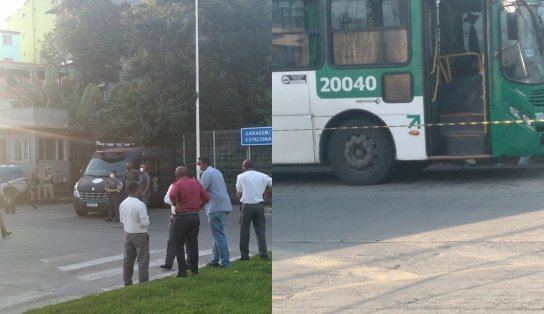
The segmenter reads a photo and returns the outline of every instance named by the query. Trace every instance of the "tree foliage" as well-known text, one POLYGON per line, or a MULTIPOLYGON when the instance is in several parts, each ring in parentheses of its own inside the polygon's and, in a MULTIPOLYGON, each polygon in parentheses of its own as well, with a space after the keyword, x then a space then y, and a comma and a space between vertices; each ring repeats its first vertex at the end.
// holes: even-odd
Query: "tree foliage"
MULTIPOLYGON (((95 131, 99 139, 113 141, 130 141, 139 144, 167 145, 180 142, 181 133, 195 129, 195 17, 193 0, 148 0, 137 6, 115 5, 109 0, 63 0, 58 9, 58 19, 53 33, 47 35, 42 58, 65 68, 70 74, 60 87, 62 102, 68 102, 75 121, 95 131), (106 101, 97 86, 112 86, 111 81, 117 86, 107 93, 106 101)), ((271 107, 270 77, 271 25, 271 5, 269 0, 202 0, 199 11, 200 77, 200 116, 202 129, 229 129, 270 123, 271 107)))

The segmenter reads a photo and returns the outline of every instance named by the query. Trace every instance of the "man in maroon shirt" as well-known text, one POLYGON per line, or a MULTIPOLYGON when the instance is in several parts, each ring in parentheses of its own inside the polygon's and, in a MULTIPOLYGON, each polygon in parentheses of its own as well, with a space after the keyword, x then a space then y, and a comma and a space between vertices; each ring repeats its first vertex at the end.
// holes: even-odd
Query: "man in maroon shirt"
POLYGON ((176 216, 175 227, 176 256, 178 264, 178 272, 177 277, 187 277, 187 266, 185 258, 184 244, 187 240, 188 250, 190 255, 189 258, 191 262, 191 271, 193 275, 198 274, 198 260, 199 256, 198 245, 198 236, 200 223, 199 210, 210 200, 207 191, 203 189, 202 185, 197 181, 188 177, 186 167, 180 166, 175 169, 176 181, 172 186, 169 195, 170 199, 175 207, 176 216))

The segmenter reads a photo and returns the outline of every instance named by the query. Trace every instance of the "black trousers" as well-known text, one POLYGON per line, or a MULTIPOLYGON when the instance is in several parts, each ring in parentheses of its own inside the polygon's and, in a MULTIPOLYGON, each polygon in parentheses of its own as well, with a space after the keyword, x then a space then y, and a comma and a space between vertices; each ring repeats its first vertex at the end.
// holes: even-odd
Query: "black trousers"
POLYGON ((121 201, 121 193, 113 192, 115 193, 108 193, 108 219, 119 219, 119 208, 121 201))
POLYGON ((240 219, 241 226, 240 231, 240 241, 239 246, 242 258, 249 258, 250 224, 253 223, 256 235, 259 252, 261 257, 264 258, 268 257, 267 247, 265 233, 266 235, 266 221, 264 211, 264 204, 242 204, 242 211, 240 219))
MULTIPOLYGON (((167 241, 167 245, 165 261, 165 265, 169 266, 173 265, 174 260, 176 257, 176 251, 175 232, 176 216, 172 215, 169 222, 168 232, 169 236, 167 241)), ((191 264, 190 251, 188 247, 187 240, 186 238, 185 247, 185 252, 187 256, 186 263, 190 269, 191 264)))
POLYGON ((178 265, 178 273, 183 273, 187 271, 187 263, 185 257, 185 253, 184 244, 187 243, 188 251, 188 258, 190 261, 191 271, 194 273, 198 272, 198 260, 199 256, 198 243, 198 239, 200 220, 198 213, 189 213, 191 214, 178 215, 176 216, 175 229, 176 256, 178 265))

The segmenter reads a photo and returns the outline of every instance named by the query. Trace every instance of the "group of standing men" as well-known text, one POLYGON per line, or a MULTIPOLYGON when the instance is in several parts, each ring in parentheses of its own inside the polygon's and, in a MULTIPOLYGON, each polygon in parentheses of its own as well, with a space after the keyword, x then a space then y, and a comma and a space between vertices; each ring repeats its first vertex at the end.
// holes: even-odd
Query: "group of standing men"
MULTIPOLYGON (((177 277, 187 277, 189 269, 193 275, 198 274, 198 260, 199 256, 198 237, 200 226, 199 210, 205 208, 214 241, 211 260, 207 265, 215 267, 231 267, 227 240, 224 231, 224 226, 232 207, 223 176, 220 171, 211 166, 208 158, 199 156, 197 164, 202 172, 200 182, 188 176, 187 166, 183 165, 176 168, 175 172, 176 180, 169 188, 164 201, 170 204, 172 213, 170 220, 166 259, 161 268, 171 269, 175 258, 177 259, 178 269, 177 277)), ((268 255, 265 234, 264 196, 271 191, 272 179, 265 174, 255 171, 251 160, 245 160, 242 165, 243 173, 238 176, 236 184, 237 196, 242 198, 240 240, 241 260, 249 260, 249 245, 250 223, 254 225, 261 259, 268 260, 268 255)), ((124 284, 131 285, 134 263, 138 258, 139 282, 149 281, 148 271, 149 265, 149 238, 147 231, 149 220, 145 204, 137 199, 142 190, 138 182, 128 184, 129 197, 120 204, 120 218, 125 230, 124 284)))
MULTIPOLYGON (((30 196, 30 205, 35 209, 37 209, 35 202, 37 200, 42 200, 40 199, 48 200, 53 203, 54 199, 53 173, 49 167, 45 167, 43 174, 41 174, 37 169, 33 171, 28 181, 28 188, 30 196)), ((12 232, 7 230, 5 224, 4 219, 2 214, 0 212, 0 230, 2 238, 7 238, 12 232)))
POLYGON ((52 202, 54 201, 54 196, 53 173, 49 167, 45 167, 43 174, 41 174, 37 169, 32 172, 28 180, 30 196, 31 203, 33 204, 34 201, 43 199, 48 200, 52 202))
POLYGON ((127 198, 130 195, 128 187, 130 182, 137 182, 140 187, 140 192, 137 199, 141 200, 146 206, 146 209, 149 205, 149 199, 151 183, 151 177, 147 171, 147 167, 144 162, 140 167, 140 172, 133 168, 133 163, 129 160, 126 164, 127 171, 125 177, 125 184, 127 188, 124 195, 122 194, 123 184, 117 176, 117 174, 115 170, 110 171, 110 178, 106 183, 105 189, 108 197, 108 217, 105 222, 119 222, 119 207, 123 198, 127 198))

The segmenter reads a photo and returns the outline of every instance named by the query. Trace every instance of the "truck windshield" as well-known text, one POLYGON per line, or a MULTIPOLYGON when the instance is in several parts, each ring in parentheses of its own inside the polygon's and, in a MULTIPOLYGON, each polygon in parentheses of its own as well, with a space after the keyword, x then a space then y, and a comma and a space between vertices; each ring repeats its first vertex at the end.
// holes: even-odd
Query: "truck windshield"
POLYGON ((542 22, 538 13, 539 7, 530 7, 525 4, 525 1, 503 1, 501 12, 501 60, 504 77, 517 82, 529 84, 539 84, 544 83, 544 47, 542 22))
POLYGON ((89 176, 102 177, 108 177, 111 170, 116 170, 117 176, 124 176, 125 172, 125 164, 127 160, 125 158, 121 159, 113 159, 105 158, 98 156, 93 156, 89 162, 88 166, 87 166, 84 174, 89 176))

